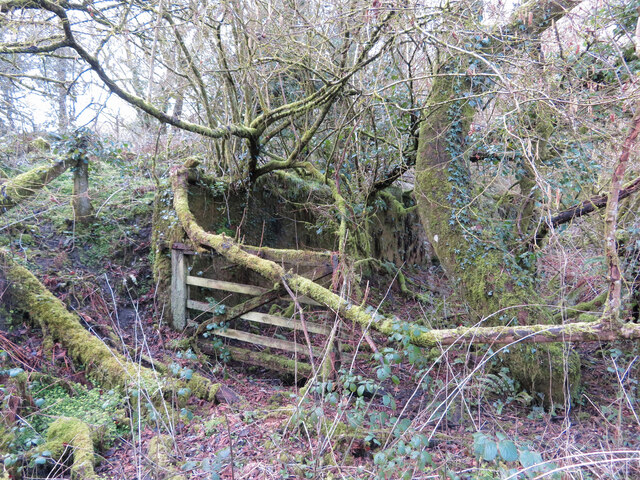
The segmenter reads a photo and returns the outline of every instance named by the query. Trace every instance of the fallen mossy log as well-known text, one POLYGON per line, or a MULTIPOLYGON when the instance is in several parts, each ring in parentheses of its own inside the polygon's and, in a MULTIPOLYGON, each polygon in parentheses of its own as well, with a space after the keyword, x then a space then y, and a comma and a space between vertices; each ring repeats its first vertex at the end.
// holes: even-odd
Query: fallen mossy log
POLYGON ((246 251, 229 237, 206 232, 199 225, 189 208, 187 183, 188 179, 188 168, 181 166, 172 170, 172 186, 174 193, 174 207, 181 225, 194 244, 208 246, 235 264, 252 270, 277 284, 286 282, 292 291, 309 297, 331 309, 345 319, 359 324, 365 329, 372 328, 381 333, 388 336, 399 333, 408 335, 412 344, 422 347, 468 343, 508 344, 516 342, 538 342, 542 343, 563 342, 608 341, 618 339, 640 339, 640 325, 632 324, 624 324, 612 330, 603 322, 582 322, 559 325, 500 326, 484 327, 461 327, 454 329, 429 330, 394 317, 386 317, 377 314, 373 315, 360 306, 353 304, 327 289, 304 277, 287 271, 278 264, 251 254, 246 251))
POLYGON ((68 159, 59 159, 51 165, 44 165, 33 168, 29 171, 9 179, 0 184, 0 213, 3 213, 12 208, 24 200, 32 196, 38 191, 66 171, 73 163, 68 159))
POLYGON ((94 467, 94 440, 88 425, 79 419, 73 418, 61 417, 53 422, 48 428, 46 438, 46 443, 38 449, 41 451, 49 451, 52 458, 56 460, 61 460, 67 453, 71 453, 72 461, 70 471, 72 480, 97 480, 99 477, 95 474, 94 467))
POLYGON ((177 393, 181 388, 188 388, 193 396, 207 400, 213 400, 221 387, 196 373, 187 381, 169 377, 168 370, 165 366, 152 370, 131 362, 118 353, 113 351, 102 341, 83 328, 75 314, 69 312, 64 304, 58 299, 30 272, 16 262, 6 250, 0 249, 0 293, 18 309, 28 313, 32 321, 38 324, 43 330, 66 349, 73 361, 85 367, 94 380, 106 387, 120 387, 126 389, 145 389, 152 399, 157 400, 177 393))

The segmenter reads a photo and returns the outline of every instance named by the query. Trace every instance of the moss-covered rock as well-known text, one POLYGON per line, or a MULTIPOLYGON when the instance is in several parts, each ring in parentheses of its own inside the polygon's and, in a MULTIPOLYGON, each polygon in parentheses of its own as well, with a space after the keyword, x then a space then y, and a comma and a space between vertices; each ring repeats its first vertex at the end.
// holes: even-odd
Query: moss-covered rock
POLYGON ((522 387, 532 393, 542 395, 541 399, 546 408, 550 408, 554 404, 564 404, 566 399, 572 404, 578 397, 581 381, 581 368, 580 357, 571 347, 560 344, 520 344, 509 347, 508 353, 502 357, 512 373, 514 379, 518 381, 522 387), (565 398, 568 392, 569 398, 565 398))

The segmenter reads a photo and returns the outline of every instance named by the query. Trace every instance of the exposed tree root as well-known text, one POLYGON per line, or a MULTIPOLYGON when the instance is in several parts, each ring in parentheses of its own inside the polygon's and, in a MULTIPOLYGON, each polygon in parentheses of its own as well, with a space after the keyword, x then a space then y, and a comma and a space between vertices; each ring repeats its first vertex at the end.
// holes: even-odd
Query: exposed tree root
POLYGON ((142 388, 146 389, 151 397, 157 399, 173 394, 182 388, 189 388, 192 395, 207 400, 213 400, 220 386, 197 374, 193 374, 189 381, 184 381, 174 378, 168 378, 166 366, 155 371, 131 362, 118 353, 113 351, 100 340, 82 327, 76 315, 69 312, 63 303, 59 300, 25 268, 21 266, 4 250, 0 250, 0 284, 4 279, 6 283, 0 290, 16 307, 28 313, 32 320, 42 327, 53 339, 63 345, 72 359, 79 364, 85 366, 91 375, 105 387, 142 388))
POLYGON ((344 319, 357 323, 366 329, 372 328, 388 336, 399 332, 409 336, 413 344, 424 347, 462 343, 471 343, 508 344, 516 342, 539 342, 543 343, 556 342, 577 342, 640 338, 640 325, 630 324, 623 325, 619 331, 613 331, 601 322, 583 322, 560 325, 546 325, 471 327, 425 331, 425 329, 393 317, 384 317, 380 315, 373 315, 361 307, 351 303, 325 288, 306 278, 284 270, 280 265, 249 253, 227 236, 208 233, 199 226, 189 208, 187 188, 188 169, 184 167, 176 167, 172 172, 172 184, 174 192, 174 208, 185 231, 194 244, 208 246, 233 263, 252 270, 277 284, 286 282, 291 289, 298 294, 307 296, 335 311, 344 319))

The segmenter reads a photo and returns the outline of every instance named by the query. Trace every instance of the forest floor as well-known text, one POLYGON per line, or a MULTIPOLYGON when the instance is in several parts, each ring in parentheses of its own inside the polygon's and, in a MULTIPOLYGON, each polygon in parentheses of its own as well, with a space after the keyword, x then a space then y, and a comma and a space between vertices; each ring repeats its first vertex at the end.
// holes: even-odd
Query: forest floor
MULTIPOLYGON (((96 212, 95 224, 84 227, 70 223, 71 173, 66 173, 32 199, 1 218, 0 243, 21 261, 105 343, 135 361, 151 357, 182 369, 190 368, 230 388, 238 396, 234 402, 214 404, 192 399, 170 420, 138 413, 143 410, 138 399, 120 392, 105 392, 90 382, 59 345, 45 346, 39 330, 17 314, 0 307, 0 346, 4 407, 15 390, 11 385, 12 369, 43 373, 81 386, 72 393, 55 393, 42 380, 29 385, 34 404, 18 412, 14 441, 1 452, 7 458, 20 458, 42 440, 46 427, 56 415, 82 414, 89 423, 99 410, 108 414, 109 433, 97 471, 101 478, 130 479, 173 478, 148 459, 148 442, 159 433, 170 434, 174 447, 170 465, 187 478, 261 479, 266 478, 453 478, 468 479, 519 478, 639 478, 640 424, 637 408, 638 346, 632 343, 586 344, 578 346, 582 361, 583 388, 572 408, 561 404, 545 411, 537 400, 521 390, 500 365, 490 348, 419 351, 372 335, 383 358, 372 359, 371 352, 361 355, 333 380, 334 388, 322 385, 305 389, 269 370, 195 358, 192 352, 172 349, 180 335, 164 323, 151 272, 149 259, 152 205, 155 187, 149 179, 135 178, 109 165, 98 164, 92 173, 92 199, 96 212), (68 398, 77 394, 82 406, 68 398)), ((424 302, 402 297, 396 288, 388 288, 392 278, 378 280, 380 287, 371 297, 385 312, 428 325, 459 321, 454 299, 442 293, 447 291, 443 278, 434 270, 406 272, 418 282, 438 282, 440 294, 422 290, 431 300, 424 302)), ((64 464, 49 458, 43 467, 25 460, 22 478, 65 478, 64 464)), ((345 332, 353 350, 364 343, 360 329, 345 332)))

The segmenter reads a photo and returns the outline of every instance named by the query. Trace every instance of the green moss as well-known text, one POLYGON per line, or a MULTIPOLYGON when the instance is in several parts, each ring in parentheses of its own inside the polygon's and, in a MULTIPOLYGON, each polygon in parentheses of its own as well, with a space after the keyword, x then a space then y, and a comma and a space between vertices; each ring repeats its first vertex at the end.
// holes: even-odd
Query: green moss
POLYGON ((197 374, 193 374, 190 380, 186 384, 187 388, 191 389, 192 394, 199 398, 210 401, 214 400, 220 386, 219 384, 212 384, 211 381, 197 374))
POLYGON ((147 457, 151 468, 154 474, 153 478, 161 478, 169 480, 185 480, 186 477, 180 474, 172 473, 172 468, 170 460, 170 453, 173 449, 173 442, 171 437, 167 435, 157 435, 148 442, 148 452, 147 457))
POLYGON ((72 459, 71 476, 72 480, 82 480, 97 479, 94 469, 94 454, 92 434, 87 424, 78 419, 62 417, 58 419, 51 424, 47 432, 47 441, 39 450, 43 452, 47 451, 51 452, 52 458, 57 459, 61 458, 69 449, 72 453, 72 459))
POLYGON ((595 322, 599 320, 600 316, 601 315, 598 315, 583 313, 578 315, 577 320, 579 322, 595 322))
POLYGON ((11 444, 15 437, 14 431, 12 429, 5 426, 4 421, 0 421, 0 452, 5 452, 9 451, 7 447, 11 444))
POLYGON ((33 383, 31 387, 31 394, 36 398, 42 399, 44 403, 31 419, 31 424, 37 432, 44 433, 52 422, 58 417, 75 418, 90 424, 98 425, 105 431, 100 440, 101 445, 107 446, 117 437, 124 435, 128 432, 128 423, 124 421, 126 416, 122 408, 123 398, 116 390, 105 391, 99 388, 89 389, 81 385, 66 386, 58 385, 44 386, 38 383, 33 383))
POLYGON ((567 351, 562 344, 520 344, 509 347, 509 353, 502 357, 514 377, 528 392, 541 394, 544 405, 549 408, 554 404, 563 404, 565 400, 565 389, 570 394, 568 399, 572 404, 578 397, 581 379, 581 368, 579 355, 569 347, 567 351))
MULTIPOLYGON (((475 113, 467 102, 461 103, 460 92, 469 87, 465 78, 459 86, 446 75, 435 79, 425 110, 425 119, 421 126, 416 164, 416 188, 415 193, 419 213, 435 252, 447 275, 478 320, 482 319, 486 325, 502 325, 515 320, 515 325, 548 324, 553 322, 548 311, 531 305, 541 304, 530 280, 531 272, 518 264, 513 253, 522 247, 519 236, 495 242, 502 237, 468 205, 474 196, 470 182, 471 175, 464 160, 464 138, 475 113)), ((511 353, 504 358, 516 378, 528 389, 542 394, 546 402, 562 400, 564 359, 561 346, 553 345, 528 345, 511 347, 511 353)), ((531 120, 540 135, 548 135, 554 126, 545 112, 531 111, 531 120)), ((579 358, 574 352, 569 357, 569 377, 572 390, 578 388, 580 379, 579 358)), ((452 57, 443 69, 456 70, 462 67, 452 57)), ((521 186, 524 190, 533 188, 526 180, 521 186)), ((525 209, 523 217, 530 217, 532 212, 525 209)))
POLYGON ((22 234, 20 237, 20 242, 23 244, 27 245, 31 245, 34 243, 33 236, 29 234, 22 234))
POLYGON ((66 170, 69 166, 69 162, 60 160, 52 165, 43 165, 35 167, 29 171, 9 179, 2 184, 2 195, 0 195, 0 212, 3 212, 13 207, 22 201, 32 196, 38 191, 66 170))
MULTIPOLYGON (((62 302, 52 295, 28 270, 14 262, 6 251, 0 249, 0 265, 8 281, 10 298, 16 306, 28 312, 33 321, 37 322, 56 341, 60 342, 74 361, 86 367, 94 380, 106 388, 120 387, 126 390, 135 389, 145 389, 152 398, 161 399, 163 393, 170 394, 185 386, 185 382, 172 378, 163 378, 151 370, 129 362, 121 355, 113 351, 100 340, 84 329, 76 316, 68 311, 62 302)), ((189 387, 194 394, 210 400, 217 390, 216 385, 201 377, 195 375, 191 378, 194 383, 193 388, 189 387)))
POLYGON ((173 198, 170 187, 165 184, 158 189, 154 199, 152 225, 151 252, 152 267, 156 289, 156 296, 158 300, 164 307, 163 312, 171 312, 170 302, 171 294, 171 264, 170 249, 172 244, 176 242, 183 243, 187 237, 180 226, 172 204, 173 198))
POLYGON ((42 152, 47 152, 51 150, 51 145, 44 138, 40 137, 38 137, 30 142, 29 145, 29 150, 33 151, 42 152))

